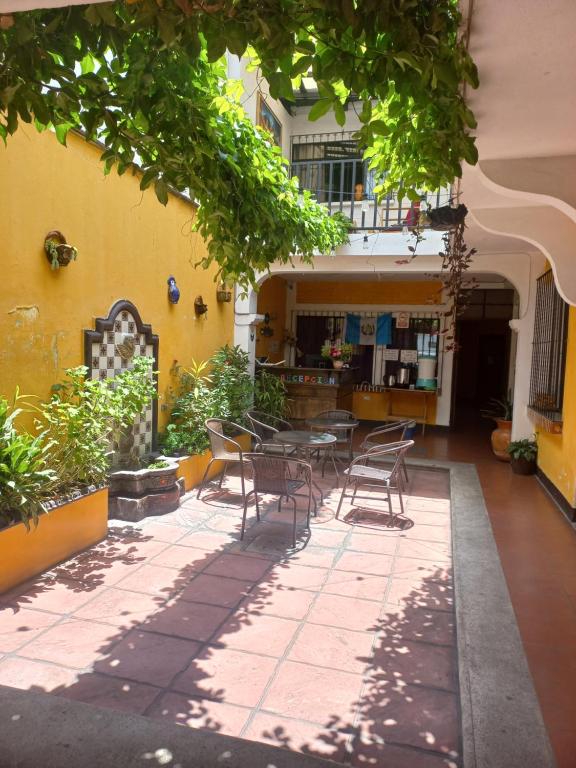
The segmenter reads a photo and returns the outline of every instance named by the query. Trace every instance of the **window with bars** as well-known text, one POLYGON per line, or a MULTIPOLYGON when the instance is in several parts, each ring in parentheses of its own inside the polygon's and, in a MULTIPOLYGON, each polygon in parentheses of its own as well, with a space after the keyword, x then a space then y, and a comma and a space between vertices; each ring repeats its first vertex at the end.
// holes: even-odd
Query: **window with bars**
POLYGON ((537 289, 529 403, 530 411, 540 419, 539 426, 545 426, 541 420, 551 422, 561 422, 567 334, 568 306, 557 292, 552 271, 551 269, 537 279, 537 289))

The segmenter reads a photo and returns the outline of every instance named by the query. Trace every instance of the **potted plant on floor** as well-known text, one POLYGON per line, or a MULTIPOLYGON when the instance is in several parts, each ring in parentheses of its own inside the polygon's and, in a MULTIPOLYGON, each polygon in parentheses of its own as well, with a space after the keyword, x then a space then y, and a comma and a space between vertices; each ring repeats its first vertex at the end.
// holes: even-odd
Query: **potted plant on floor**
POLYGON ((511 458, 511 466, 513 473, 521 475, 531 475, 535 474, 537 467, 537 458, 538 446, 536 440, 527 438, 513 441, 509 445, 507 450, 511 458))
POLYGON ((488 407, 481 412, 484 417, 493 419, 496 423, 496 427, 491 434, 491 443, 494 454, 498 460, 502 461, 509 462, 511 457, 507 450, 511 440, 511 436, 513 405, 512 401, 508 399, 503 399, 493 398, 488 402, 488 407))

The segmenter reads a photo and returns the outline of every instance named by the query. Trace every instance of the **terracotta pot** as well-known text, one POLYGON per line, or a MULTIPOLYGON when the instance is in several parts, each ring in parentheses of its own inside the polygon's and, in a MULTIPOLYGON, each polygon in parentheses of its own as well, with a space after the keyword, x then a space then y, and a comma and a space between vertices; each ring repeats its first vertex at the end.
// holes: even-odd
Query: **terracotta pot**
POLYGON ((362 200, 364 195, 364 191, 363 184, 359 183, 355 185, 354 197, 355 201, 360 201, 362 200))
POLYGON ((343 368, 344 362, 341 360, 332 360, 333 368, 338 370, 343 368))
POLYGON ((491 433, 491 442, 493 451, 498 460, 508 462, 511 460, 510 454, 506 451, 511 441, 511 433, 512 421, 496 419, 497 428, 491 433))

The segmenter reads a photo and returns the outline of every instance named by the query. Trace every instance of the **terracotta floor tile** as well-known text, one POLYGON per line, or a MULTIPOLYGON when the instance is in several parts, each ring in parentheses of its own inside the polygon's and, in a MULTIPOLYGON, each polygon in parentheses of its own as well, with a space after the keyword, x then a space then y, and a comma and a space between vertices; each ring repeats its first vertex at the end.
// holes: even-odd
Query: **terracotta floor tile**
POLYGON ((333 564, 337 553, 334 549, 318 547, 308 545, 301 550, 290 554, 289 557, 290 562, 300 565, 307 566, 315 566, 325 568, 330 568, 333 564))
POLYGON ((201 699, 193 699, 180 694, 170 692, 165 694, 150 710, 148 714, 151 718, 194 728, 200 728, 232 736, 239 736, 242 729, 250 714, 250 710, 226 703, 201 699))
POLYGON ((279 657, 284 653, 299 626, 297 622, 282 618, 264 615, 260 616, 254 616, 248 613, 237 611, 230 619, 221 626, 213 641, 217 641, 229 647, 260 654, 279 657))
POLYGON ((50 693, 57 693, 73 685, 77 682, 80 672, 72 669, 45 662, 34 661, 27 658, 11 657, 0 660, 0 684, 24 690, 32 690, 50 693))
POLYGON ((422 580, 433 580, 445 583, 451 583, 452 579, 452 569, 451 565, 445 562, 435 562, 430 560, 407 557, 397 556, 394 561, 393 573, 394 577, 407 578, 417 577, 422 580))
POLYGON ((421 607, 452 611, 454 604, 454 595, 452 585, 415 577, 411 578, 392 578, 386 601, 392 604, 414 607, 421 607))
POLYGON ((317 624, 305 624, 298 636, 287 657, 291 660, 344 671, 355 672, 361 674, 371 662, 373 639, 373 634, 368 632, 357 632, 337 627, 321 626, 317 624))
POLYGON ((76 618, 99 621, 119 627, 128 628, 140 623, 159 611, 163 610, 166 599, 142 593, 136 593, 114 588, 110 588, 73 613, 76 618))
POLYGON ((382 576, 391 575, 393 559, 390 555, 373 554, 360 552, 345 551, 334 566, 336 570, 361 572, 367 574, 372 574, 382 576))
POLYGON ((318 526, 313 529, 311 543, 314 545, 324 547, 337 548, 342 546, 347 535, 347 531, 338 531, 324 530, 318 526))
POLYGON ((32 641, 19 651, 19 655, 29 658, 48 661, 74 668, 84 668, 89 666, 108 652, 111 644, 121 639, 123 633, 114 627, 87 621, 69 619, 49 629, 36 639, 32 641))
POLYGON ((456 691, 457 683, 456 650, 451 647, 411 641, 405 639, 388 636, 379 640, 375 647, 373 664, 369 671, 370 677, 379 680, 388 680, 395 685, 415 684, 456 691))
POLYGON ((21 608, 8 604, 0 605, 0 651, 4 653, 13 652, 34 638, 42 631, 60 619, 57 615, 52 614, 26 608, 21 608))
POLYGON ((130 682, 95 673, 79 674, 74 685, 68 686, 57 693, 65 698, 115 710, 139 714, 143 714, 160 692, 159 688, 140 683, 130 682))
POLYGON ((266 711, 318 723, 341 730, 352 725, 362 685, 362 676, 333 669, 328 676, 325 669, 291 661, 284 661, 281 666, 277 676, 271 685, 262 706, 266 711))
POLYGON ((205 697, 250 707, 256 706, 276 668, 277 659, 239 651, 224 647, 206 647, 178 677, 172 685, 173 689, 195 696, 205 697))
POLYGON ((197 653, 201 645, 195 642, 132 629, 105 657, 94 665, 95 671, 117 677, 125 678, 162 687, 168 686, 177 673, 183 670, 197 653))
POLYGON ((381 614, 382 633, 387 638, 414 640, 442 645, 454 646, 456 642, 455 629, 456 622, 453 612, 449 611, 431 609, 421 606, 416 611, 408 607, 386 603, 381 614))
POLYGON ((200 530, 192 531, 179 541, 179 546, 187 546, 200 549, 205 549, 213 553, 224 552, 229 545, 236 540, 227 534, 214 532, 209 530, 202 529, 200 530))
POLYGON ((169 525, 158 522, 148 522, 140 528, 145 536, 152 536, 154 540, 163 542, 174 543, 183 537, 188 533, 188 529, 184 527, 176 525, 169 525))
POLYGON ((444 543, 420 541, 412 539, 400 539, 398 546, 397 554, 399 557, 414 558, 433 561, 435 563, 451 563, 451 549, 449 544, 444 543))
POLYGON ((172 600, 159 611, 141 624, 141 628, 150 631, 158 632, 167 635, 205 642, 209 639, 219 626, 230 614, 229 609, 212 605, 191 602, 182 600, 178 597, 172 600))
POLYGON ((457 698, 453 693, 415 686, 394 685, 386 681, 368 682, 362 694, 363 704, 360 709, 360 723, 363 733, 363 738, 372 741, 382 739, 387 743, 407 745, 441 753, 450 758, 456 758, 459 748, 459 727, 457 698))
POLYGON ((116 588, 119 589, 167 598, 186 586, 195 574, 190 571, 182 573, 175 569, 151 564, 146 564, 138 572, 123 579, 117 583, 116 588))
POLYGON ((449 545, 451 541, 451 526, 425 525, 416 519, 413 527, 402 532, 401 538, 412 540, 449 545))
POLYGON ((96 582, 88 584, 79 582, 68 578, 57 577, 52 574, 45 574, 42 576, 27 582, 0 597, 0 604, 9 603, 22 608, 38 609, 58 614, 64 614, 72 612, 89 601, 104 590, 104 586, 96 582))
POLYGON ((270 565, 269 561, 258 558, 250 558, 239 555, 223 554, 217 557, 206 569, 206 573, 219 576, 231 577, 246 580, 256 581, 264 576, 270 565))
POLYGON ((314 593, 305 590, 274 588, 270 589, 256 587, 253 593, 244 599, 240 607, 245 613, 258 615, 262 614, 297 620, 301 620, 305 617, 314 598, 314 593))
POLYGON ((380 603, 345 596, 322 593, 317 598, 308 616, 307 621, 312 623, 340 627, 363 632, 375 631, 379 628, 378 621, 380 613, 380 603))
POLYGON ((394 555, 396 548, 398 539, 397 534, 387 535, 384 533, 377 535, 355 532, 351 535, 348 548, 355 551, 378 554, 394 555))
POLYGON ((181 570, 183 572, 203 570, 217 556, 202 549, 197 549, 188 546, 172 545, 150 561, 150 565, 158 565, 181 570))
POLYGON ((237 517, 229 515, 214 515, 206 524, 209 529, 213 531, 223 532, 231 535, 235 538, 239 535, 241 530, 242 514, 240 513, 237 517))
POLYGON ((300 589, 318 591, 325 582, 328 570, 324 568, 311 567, 298 565, 290 563, 282 563, 272 567, 272 568, 261 585, 279 586, 285 589, 300 589))
POLYGON ((247 739, 265 743, 295 751, 335 761, 339 763, 346 760, 346 746, 348 739, 348 734, 339 732, 301 721, 284 718, 277 715, 258 713, 242 736, 247 739))
POLYGON ((381 603, 385 595, 389 582, 387 577, 371 575, 358 572, 332 571, 329 575, 325 585, 324 584, 323 591, 328 593, 373 600, 377 602, 381 603))
POLYGON ((178 600, 186 600, 205 603, 230 608, 236 606, 249 591, 254 583, 250 581, 242 581, 238 579, 230 579, 220 576, 215 576, 203 573, 196 576, 184 589, 178 596, 178 600))

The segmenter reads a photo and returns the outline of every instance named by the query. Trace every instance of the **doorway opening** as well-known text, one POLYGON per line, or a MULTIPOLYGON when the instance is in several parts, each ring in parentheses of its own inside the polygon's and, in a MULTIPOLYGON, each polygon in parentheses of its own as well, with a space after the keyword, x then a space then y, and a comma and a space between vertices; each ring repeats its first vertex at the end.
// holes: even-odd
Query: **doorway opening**
POLYGON ((481 426, 488 431, 494 427, 490 421, 481 418, 481 410, 487 406, 492 399, 510 400, 513 387, 513 374, 514 362, 513 335, 508 322, 514 317, 516 296, 514 288, 501 288, 476 288, 472 291, 469 303, 457 322, 456 339, 459 350, 454 359, 451 424, 457 428, 468 425, 481 426))

